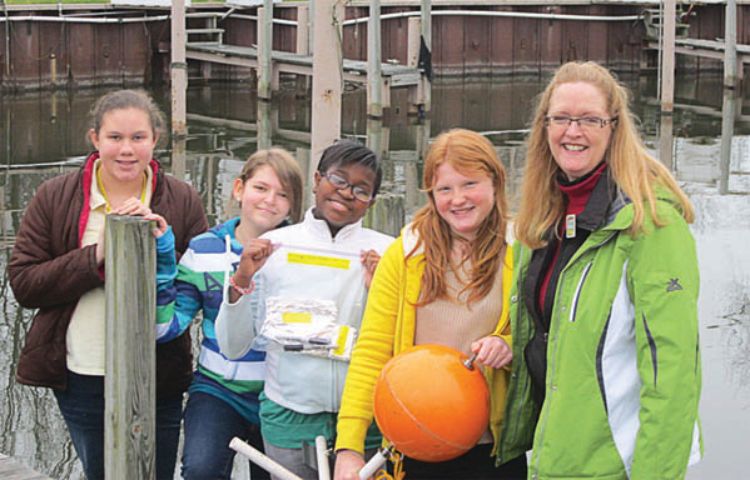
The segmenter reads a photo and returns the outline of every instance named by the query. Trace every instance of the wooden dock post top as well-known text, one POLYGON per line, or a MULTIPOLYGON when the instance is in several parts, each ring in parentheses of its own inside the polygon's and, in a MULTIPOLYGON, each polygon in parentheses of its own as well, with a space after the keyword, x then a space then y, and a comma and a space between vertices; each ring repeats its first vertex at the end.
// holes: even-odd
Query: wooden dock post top
POLYGON ((105 227, 105 308, 106 313, 105 356, 105 442, 104 455, 106 480, 155 479, 156 420, 156 251, 151 222, 135 216, 107 215, 105 227))

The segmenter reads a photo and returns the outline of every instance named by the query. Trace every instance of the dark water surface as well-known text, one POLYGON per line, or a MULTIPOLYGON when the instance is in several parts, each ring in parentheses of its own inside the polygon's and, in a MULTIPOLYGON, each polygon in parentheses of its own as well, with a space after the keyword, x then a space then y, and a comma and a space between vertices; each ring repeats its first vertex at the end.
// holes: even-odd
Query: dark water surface
MULTIPOLYGON (((703 462, 689 471, 690 479, 747 479, 749 463, 747 449, 750 432, 750 248, 750 95, 745 94, 743 114, 735 125, 728 195, 718 194, 722 94, 721 79, 715 76, 690 77, 677 79, 674 146, 676 174, 696 206, 697 219, 692 229, 697 241, 702 279, 700 305, 703 387, 701 411, 706 453, 703 462)), ((32 314, 17 306, 4 273, 24 207, 41 181, 77 167, 89 150, 84 141, 87 111, 102 91, 48 93, 0 97, 0 272, 0 452, 17 457, 29 466, 58 479, 82 479, 81 469, 50 391, 16 385, 14 379, 15 362, 32 314)), ((407 115, 406 92, 393 92, 393 107, 382 122, 367 121, 364 91, 350 90, 343 99, 343 135, 370 141, 384 152, 386 189, 401 197, 408 217, 423 200, 417 189, 421 172, 418 150, 425 135, 433 137, 444 129, 459 126, 489 133, 509 171, 509 193, 516 194, 522 173, 524 129, 531 112, 532 99, 544 85, 538 78, 512 78, 480 82, 435 84, 433 91, 433 112, 425 123, 407 115)), ((258 103, 250 85, 215 85, 191 88, 188 95, 188 135, 185 162, 172 161, 169 147, 158 154, 167 169, 184 170, 186 179, 200 191, 211 223, 222 217, 232 181, 244 159, 260 145, 280 144, 296 154, 309 176, 310 98, 298 98, 290 85, 270 105, 258 103)), ((658 151, 659 116, 655 77, 623 78, 635 94, 635 107, 649 148, 658 151)), ((167 91, 154 90, 154 94, 165 107, 167 91)))

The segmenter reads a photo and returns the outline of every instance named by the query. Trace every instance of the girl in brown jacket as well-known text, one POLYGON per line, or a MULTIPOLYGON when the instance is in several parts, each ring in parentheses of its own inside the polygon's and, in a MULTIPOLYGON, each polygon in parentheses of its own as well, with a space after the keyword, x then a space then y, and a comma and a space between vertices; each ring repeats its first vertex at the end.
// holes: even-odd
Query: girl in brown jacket
MULTIPOLYGON (((40 186, 27 208, 20 227, 8 269, 12 289, 17 300, 24 307, 38 309, 19 359, 16 378, 19 383, 52 388, 86 475, 89 480, 104 478, 104 318, 103 234, 105 217, 109 213, 124 215, 146 215, 158 212, 174 229, 177 252, 182 254, 191 238, 207 229, 207 222, 199 196, 191 186, 164 174, 152 154, 164 128, 163 115, 144 91, 121 90, 102 96, 91 110, 92 124, 87 136, 97 150, 88 157, 80 170, 51 179, 40 186)), ((183 394, 191 380, 191 358, 189 332, 174 340, 157 346, 157 478, 172 479, 178 442, 183 394)))

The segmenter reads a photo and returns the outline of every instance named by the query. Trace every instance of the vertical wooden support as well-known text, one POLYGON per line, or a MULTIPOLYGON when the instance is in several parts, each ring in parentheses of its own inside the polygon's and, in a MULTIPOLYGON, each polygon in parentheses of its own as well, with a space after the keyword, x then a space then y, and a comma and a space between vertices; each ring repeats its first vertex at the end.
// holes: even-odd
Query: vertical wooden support
MULTIPOLYGON (((432 31, 431 10, 432 0, 421 0, 421 35, 431 56, 432 48, 432 31)), ((423 75, 421 79, 421 83, 423 104, 424 113, 431 112, 431 80, 423 75)))
POLYGON ((737 52, 737 13, 736 0, 727 0, 725 11, 725 32, 724 36, 725 40, 724 53, 724 88, 736 89, 738 73, 737 52))
POLYGON ((732 140, 734 133, 734 126, 736 114, 735 101, 737 97, 737 71, 736 38, 737 34, 736 5, 736 0, 728 0, 725 9, 725 22, 724 71, 724 90, 722 112, 722 126, 721 135, 719 193, 724 194, 728 193, 728 188, 731 163, 732 140))
MULTIPOLYGON (((418 68, 421 40, 421 19, 417 17, 408 17, 407 38, 407 66, 413 68, 418 68)), ((418 111, 418 105, 424 104, 422 83, 421 78, 417 85, 409 87, 408 96, 408 114, 416 114, 418 111)))
POLYGON ((267 100, 271 99, 273 77, 272 62, 273 16, 273 0, 264 0, 263 7, 258 8, 257 42, 259 71, 257 88, 259 99, 267 100))
POLYGON ((675 51, 676 5, 676 0, 665 0, 663 23, 661 88, 661 94, 660 157, 660 161, 669 168, 673 169, 672 151, 673 147, 672 121, 671 116, 673 112, 674 97, 675 51))
POLYGON ((720 161, 719 168, 720 172, 719 181, 719 193, 723 195, 728 193, 729 179, 731 167, 731 162, 732 140, 734 132, 734 126, 736 114, 736 90, 725 88, 724 90, 722 110, 722 121, 720 151, 720 161))
POLYGON ((340 137, 341 127, 341 104, 343 85, 342 62, 342 22, 344 18, 344 10, 342 2, 335 0, 317 0, 315 5, 313 63, 311 146, 311 161, 313 165, 317 165, 323 150, 340 137))
POLYGON ((172 140, 171 163, 171 173, 177 178, 184 181, 186 174, 186 147, 187 137, 183 135, 184 136, 174 136, 172 140))
POLYGON ((382 99, 383 93, 382 60, 381 25, 380 17, 381 13, 380 0, 370 0, 368 23, 367 50, 367 116, 375 118, 381 118, 383 113, 383 103, 382 99))
MULTIPOLYGON (((296 46, 295 51, 297 54, 306 56, 310 54, 310 11, 308 5, 303 4, 297 6, 297 17, 296 46)), ((297 95, 301 97, 306 95, 309 89, 310 83, 310 78, 306 75, 297 75, 296 80, 296 87, 297 95)))
POLYGON ((257 149, 269 149, 272 145, 272 133, 271 110, 271 106, 270 102, 258 101, 257 104, 257 149))
POLYGON ((155 243, 151 232, 153 224, 138 217, 108 215, 106 222, 105 272, 106 316, 105 432, 105 476, 106 480, 155 479, 155 426, 156 392, 155 351, 156 268, 155 243))
POLYGON ((186 105, 187 71, 185 48, 186 38, 185 11, 185 0, 174 0, 171 5, 171 55, 170 74, 171 78, 172 118, 171 124, 173 137, 186 135, 187 131, 186 122, 186 105))
POLYGON ((363 220, 363 226, 394 236, 398 236, 404 224, 405 212, 403 195, 381 192, 376 198, 374 203, 367 211, 363 220))

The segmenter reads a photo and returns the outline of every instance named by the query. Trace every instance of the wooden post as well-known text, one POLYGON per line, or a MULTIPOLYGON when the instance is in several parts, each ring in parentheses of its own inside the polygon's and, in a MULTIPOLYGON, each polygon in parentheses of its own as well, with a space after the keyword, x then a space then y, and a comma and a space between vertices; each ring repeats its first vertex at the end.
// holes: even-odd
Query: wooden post
POLYGON ((187 132, 186 121, 186 105, 187 71, 185 47, 186 40, 185 11, 185 0, 174 0, 171 5, 171 62, 170 67, 172 107, 172 136, 185 136, 187 132))
POLYGON ((367 211, 363 220, 363 226, 394 236, 398 236, 404 224, 405 213, 404 206, 404 195, 381 192, 376 198, 374 203, 367 211))
POLYGON ((343 3, 337 0, 316 0, 313 28, 314 41, 313 56, 312 114, 311 137, 311 163, 316 166, 324 149, 340 138, 341 126, 341 102, 343 85, 342 62, 342 22, 344 18, 344 12, 343 3))
POLYGON ((732 89, 726 88, 724 90, 722 112, 722 121, 720 151, 720 164, 719 193, 723 195, 728 193, 728 189, 731 161, 732 140, 734 132, 735 112, 735 103, 736 91, 732 89))
POLYGON ((172 140, 171 171, 172 175, 181 180, 185 180, 186 168, 186 147, 187 137, 183 135, 183 136, 174 136, 172 140))
MULTIPOLYGON (((431 0, 421 0, 421 35, 424 40, 427 49, 431 55, 432 49, 432 33, 431 10, 431 0)), ((431 111, 431 80, 423 75, 420 83, 422 90, 421 96, 423 101, 423 108, 426 113, 431 111)))
MULTIPOLYGON (((297 10, 296 51, 297 54, 306 56, 310 54, 310 44, 309 9, 307 5, 298 5, 297 10)), ((306 75, 297 75, 296 82, 297 95, 302 96, 307 94, 309 87, 309 77, 306 75)))
MULTIPOLYGON (((417 68, 419 59, 421 40, 421 19, 417 17, 409 17, 407 31, 407 66, 413 68, 417 68)), ((409 115, 418 113, 418 106, 424 103, 423 94, 422 82, 420 78, 420 82, 417 85, 409 87, 408 98, 408 111, 409 115)))
POLYGON ((661 87, 661 110, 660 161, 669 168, 673 168, 672 153, 673 144, 671 116, 673 112, 674 96, 675 50, 676 6, 676 0, 665 0, 664 15, 662 20, 663 26, 661 87), (670 117, 668 122, 666 117, 670 117))
POLYGON ((258 79, 258 99, 271 100, 273 76, 272 65, 273 15, 273 0, 264 0, 263 7, 258 8, 257 39, 259 72, 258 79))
POLYGON ((272 145, 272 133, 271 110, 271 106, 270 102, 262 101, 257 101, 257 149, 269 149, 272 145))
POLYGON ((368 50, 367 57, 367 116, 375 118, 381 118, 383 113, 382 91, 383 87, 382 66, 381 23, 380 17, 381 13, 380 0, 370 0, 367 45, 368 50))
POLYGON ((156 357, 155 328, 156 296, 155 274, 156 266, 155 243, 151 230, 153 223, 137 217, 108 215, 106 222, 105 264, 106 324, 105 423, 105 476, 106 480, 155 479, 155 420, 156 400, 155 361, 156 357))
POLYGON ((725 11, 725 36, 724 55, 724 88, 736 89, 738 72, 737 53, 737 22, 736 17, 737 11, 736 4, 736 0, 727 0, 725 11))

